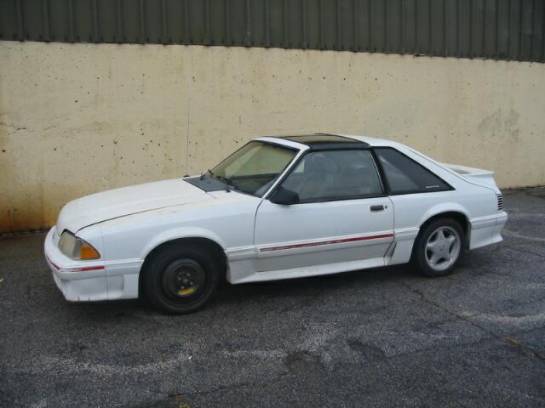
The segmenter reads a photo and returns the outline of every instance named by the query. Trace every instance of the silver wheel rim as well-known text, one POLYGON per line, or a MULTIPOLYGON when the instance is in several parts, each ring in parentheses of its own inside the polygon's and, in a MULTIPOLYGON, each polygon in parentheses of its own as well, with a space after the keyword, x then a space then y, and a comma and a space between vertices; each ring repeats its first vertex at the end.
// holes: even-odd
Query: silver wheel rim
POLYGON ((443 271, 451 267, 456 261, 460 253, 461 245, 461 240, 459 234, 455 229, 448 226, 440 226, 430 234, 426 243, 425 252, 426 261, 430 268, 436 271, 443 271))

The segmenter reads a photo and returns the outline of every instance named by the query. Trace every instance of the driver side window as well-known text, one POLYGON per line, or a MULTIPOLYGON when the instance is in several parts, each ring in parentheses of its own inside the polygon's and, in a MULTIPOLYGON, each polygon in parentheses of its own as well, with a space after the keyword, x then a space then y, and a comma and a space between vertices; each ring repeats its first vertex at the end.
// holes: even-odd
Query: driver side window
POLYGON ((298 194, 300 203, 343 200, 378 196, 383 194, 380 178, 371 153, 367 150, 334 150, 330 151, 319 151, 306 154, 296 167, 284 181, 282 187, 298 194))

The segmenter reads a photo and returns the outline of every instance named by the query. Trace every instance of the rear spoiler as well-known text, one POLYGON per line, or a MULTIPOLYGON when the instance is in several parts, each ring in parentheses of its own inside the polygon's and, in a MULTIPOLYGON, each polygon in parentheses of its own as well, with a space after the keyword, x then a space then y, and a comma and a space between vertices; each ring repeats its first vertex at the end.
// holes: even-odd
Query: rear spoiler
POLYGON ((464 176, 469 174, 471 177, 480 176, 488 176, 486 177, 494 176, 495 173, 493 171, 470 167, 459 165, 444 163, 442 165, 464 176))
POLYGON ((459 175, 469 180, 478 184, 493 188, 496 190, 498 190, 494 177, 494 171, 464 166, 445 163, 442 163, 443 166, 455 172, 459 175))

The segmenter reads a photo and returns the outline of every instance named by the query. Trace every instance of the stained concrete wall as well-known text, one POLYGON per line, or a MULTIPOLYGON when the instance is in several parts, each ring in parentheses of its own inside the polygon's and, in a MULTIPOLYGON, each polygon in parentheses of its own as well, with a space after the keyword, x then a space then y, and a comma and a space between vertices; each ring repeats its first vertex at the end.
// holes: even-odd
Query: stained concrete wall
POLYGON ((387 137, 404 142, 440 160, 496 170, 498 183, 503 187, 545 185, 545 64, 417 57, 359 53, 185 46, 60 44, 0 42, 0 232, 45 227, 53 224, 62 205, 73 198, 104 189, 198 172, 209 167, 252 136, 292 132, 335 131, 387 137))

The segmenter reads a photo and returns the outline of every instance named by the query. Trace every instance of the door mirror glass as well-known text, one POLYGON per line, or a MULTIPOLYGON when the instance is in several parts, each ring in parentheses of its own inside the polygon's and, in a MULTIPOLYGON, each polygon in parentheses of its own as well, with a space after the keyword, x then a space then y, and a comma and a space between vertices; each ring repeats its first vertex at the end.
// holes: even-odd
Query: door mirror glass
POLYGON ((279 186, 273 193, 269 199, 272 203, 283 205, 291 205, 299 203, 299 196, 297 193, 279 186))

